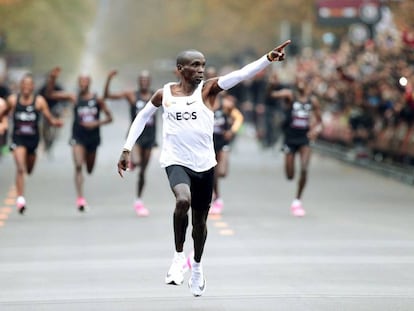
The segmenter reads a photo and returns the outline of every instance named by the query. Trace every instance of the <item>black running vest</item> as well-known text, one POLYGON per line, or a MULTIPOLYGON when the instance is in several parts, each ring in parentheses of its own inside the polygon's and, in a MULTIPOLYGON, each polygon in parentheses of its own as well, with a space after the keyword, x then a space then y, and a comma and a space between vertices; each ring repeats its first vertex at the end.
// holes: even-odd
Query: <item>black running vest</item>
POLYGON ((72 129, 74 138, 85 139, 89 141, 93 139, 99 139, 100 135, 100 128, 98 127, 91 129, 86 128, 80 124, 90 122, 99 121, 100 117, 100 107, 97 101, 96 94, 92 98, 88 99, 82 99, 79 95, 77 103, 74 107, 74 120, 72 129))
POLYGON ((39 113, 36 109, 35 104, 37 96, 35 96, 31 104, 27 105, 22 105, 20 102, 20 95, 17 95, 17 101, 16 106, 13 115, 13 137, 22 137, 39 138, 39 131, 38 122, 40 117, 39 113))
POLYGON ((288 111, 287 111, 284 130, 285 134, 285 140, 293 142, 299 142, 307 140, 307 133, 310 127, 310 122, 312 110, 313 109, 311 101, 309 99, 305 102, 301 102, 295 99, 291 107, 288 111))

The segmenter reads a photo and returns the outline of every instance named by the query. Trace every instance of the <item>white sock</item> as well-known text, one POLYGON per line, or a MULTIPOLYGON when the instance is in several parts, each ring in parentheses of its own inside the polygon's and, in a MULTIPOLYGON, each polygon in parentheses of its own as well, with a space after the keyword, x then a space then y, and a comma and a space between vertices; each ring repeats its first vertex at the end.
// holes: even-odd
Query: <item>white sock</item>
POLYGON ((198 263, 194 261, 194 260, 193 258, 192 266, 192 270, 196 271, 200 271, 202 270, 202 266, 201 262, 198 262, 198 263))
POLYGON ((298 199, 295 199, 292 204, 294 205, 298 205, 302 202, 298 199))
POLYGON ((185 259, 185 254, 182 250, 182 252, 175 252, 174 257, 176 258, 185 259))

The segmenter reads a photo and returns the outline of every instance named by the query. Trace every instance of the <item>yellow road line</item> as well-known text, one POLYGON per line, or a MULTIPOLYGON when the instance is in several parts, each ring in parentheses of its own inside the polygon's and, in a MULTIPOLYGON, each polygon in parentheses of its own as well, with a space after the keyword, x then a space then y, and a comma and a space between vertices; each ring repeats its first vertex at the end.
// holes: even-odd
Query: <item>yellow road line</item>
POLYGON ((208 216, 209 220, 212 220, 213 222, 213 226, 217 227, 219 230, 219 234, 222 235, 226 236, 230 236, 235 234, 234 230, 230 229, 228 223, 224 221, 222 221, 222 215, 220 214, 209 214, 208 216))
POLYGON ((6 221, 9 217, 9 214, 12 213, 13 209, 14 208, 10 207, 15 205, 16 195, 17 195, 15 186, 11 186, 8 192, 8 195, 6 199, 4 199, 4 204, 5 206, 0 207, 0 227, 2 227, 5 225, 6 221))
POLYGON ((219 220, 223 217, 221 215, 217 214, 209 214, 208 218, 212 220, 219 220))
POLYGON ((222 235, 223 235, 227 236, 234 235, 234 231, 231 229, 223 229, 218 232, 222 235))
POLYGON ((15 203, 15 199, 12 198, 8 198, 4 200, 4 204, 7 205, 14 205, 15 203))
POLYGON ((0 213, 6 214, 10 214, 11 213, 13 209, 9 207, 4 207, 0 208, 0 213))
POLYGON ((228 224, 225 222, 216 222, 215 221, 214 226, 220 228, 224 228, 228 227, 228 224))

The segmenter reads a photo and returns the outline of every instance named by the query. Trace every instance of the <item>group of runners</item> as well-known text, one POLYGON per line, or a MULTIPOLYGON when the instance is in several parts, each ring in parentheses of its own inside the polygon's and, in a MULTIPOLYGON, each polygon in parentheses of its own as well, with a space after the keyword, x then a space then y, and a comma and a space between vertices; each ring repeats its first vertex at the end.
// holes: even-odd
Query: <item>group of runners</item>
MULTIPOLYGON (((95 165, 97 150, 101 140, 100 127, 113 121, 112 114, 105 102, 106 99, 126 101, 130 107, 131 122, 126 140, 117 165, 120 176, 127 169, 139 168, 136 186, 136 199, 133 206, 138 216, 149 216, 149 211, 143 200, 143 191, 145 184, 145 174, 153 147, 157 146, 156 111, 162 105, 163 115, 162 138, 160 164, 165 169, 175 200, 173 219, 175 254, 165 279, 166 284, 183 284, 185 272, 191 267, 189 287, 194 296, 202 296, 206 287, 201 261, 207 236, 207 218, 209 213, 218 214, 222 212, 223 204, 218 181, 227 174, 230 145, 243 123, 243 115, 237 108, 236 100, 227 91, 241 82, 250 79, 273 63, 285 60, 285 48, 291 41, 286 41, 261 57, 238 70, 219 76, 214 68, 206 68, 206 60, 203 54, 196 50, 186 50, 177 55, 176 66, 178 81, 168 83, 156 91, 151 90, 151 77, 149 71, 143 71, 138 75, 137 89, 133 91, 112 92, 110 85, 117 72, 112 70, 108 75, 102 98, 90 91, 91 80, 89 76, 78 76, 78 93, 69 93, 55 86, 61 71, 58 67, 50 71, 42 96, 35 91, 33 77, 28 74, 21 79, 19 92, 0 100, 0 134, 4 133, 8 127, 11 132, 11 146, 16 166, 17 209, 22 215, 27 207, 24 191, 25 175, 31 173, 36 160, 36 151, 40 139, 39 128, 40 114, 53 127, 63 126, 63 120, 52 115, 47 101, 67 101, 73 108, 71 142, 75 174, 76 204, 79 211, 85 211, 88 205, 83 190, 83 170, 91 174, 95 165), (194 252, 188 259, 183 252, 190 211, 194 252), (10 116, 12 120, 12 127, 8 121, 10 116)), ((284 89, 271 92, 272 97, 285 100, 286 106, 286 117, 283 125, 284 135, 285 168, 287 179, 293 179, 295 170, 295 154, 300 156, 300 171, 297 191, 291 206, 291 213, 296 216, 305 216, 305 211, 302 206, 301 199, 306 182, 311 149, 309 143, 323 130, 318 102, 303 80, 297 79, 295 89, 284 89)))

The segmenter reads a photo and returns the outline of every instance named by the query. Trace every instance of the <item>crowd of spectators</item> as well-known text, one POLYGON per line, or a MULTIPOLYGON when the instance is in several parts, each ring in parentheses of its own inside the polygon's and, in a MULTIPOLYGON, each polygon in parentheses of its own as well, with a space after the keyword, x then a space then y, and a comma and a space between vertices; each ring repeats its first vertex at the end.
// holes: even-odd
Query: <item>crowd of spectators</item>
POLYGON ((326 141, 343 145, 354 151, 355 157, 371 157, 379 161, 385 160, 397 163, 414 164, 414 100, 413 95, 414 73, 414 48, 405 40, 408 33, 403 33, 401 37, 393 37, 387 34, 379 35, 372 40, 368 40, 361 45, 356 45, 344 40, 336 51, 332 52, 321 51, 310 59, 301 59, 297 71, 305 73, 321 101, 324 113, 324 130, 320 138, 326 141))
MULTIPOLYGON (((319 140, 332 146, 341 146, 353 156, 359 158, 366 158, 406 165, 414 165, 414 31, 404 30, 402 31, 383 31, 378 33, 371 39, 359 44, 353 43, 348 37, 344 37, 335 48, 328 46, 318 49, 303 48, 297 56, 289 56, 287 61, 259 74, 255 79, 239 85, 228 91, 238 99, 240 109, 244 114, 246 123, 253 126, 247 128, 251 130, 263 147, 273 147, 280 137, 280 126, 283 121, 283 103, 267 96, 270 89, 275 90, 287 87, 293 88, 297 77, 305 78, 320 101, 323 113, 324 128, 319 140)), ((0 82, 2 92, 0 96, 5 97, 5 84, 0 82)), ((0 145, 5 145, 4 135, 0 140, 0 145)))
POLYGON ((322 105, 324 129, 319 139, 328 144, 342 147, 355 157, 372 159, 406 165, 414 165, 414 32, 405 31, 389 33, 385 32, 376 35, 373 39, 367 40, 360 44, 352 43, 347 37, 341 40, 337 48, 326 47, 319 50, 303 49, 300 55, 264 74, 244 85, 244 93, 240 89, 232 91, 239 99, 241 109, 245 114, 246 120, 254 125, 257 137, 264 147, 273 146, 277 140, 280 132, 277 125, 281 123, 283 104, 270 99, 266 96, 268 88, 279 89, 285 87, 294 87, 295 78, 299 76, 304 77, 312 87, 313 91, 318 97, 322 105))

